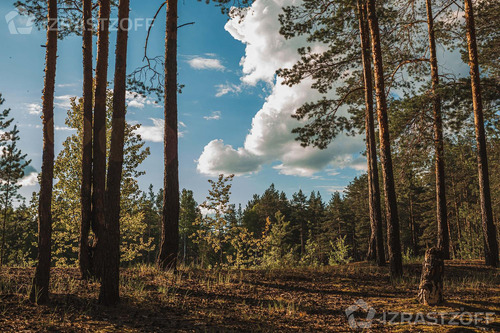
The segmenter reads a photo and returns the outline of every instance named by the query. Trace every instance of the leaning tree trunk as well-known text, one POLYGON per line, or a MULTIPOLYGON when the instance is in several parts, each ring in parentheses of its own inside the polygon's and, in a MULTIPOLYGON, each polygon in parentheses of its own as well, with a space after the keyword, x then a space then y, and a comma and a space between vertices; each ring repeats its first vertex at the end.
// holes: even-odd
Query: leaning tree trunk
POLYGON ((365 100, 366 109, 365 114, 365 124, 367 155, 368 177, 369 201, 369 205, 371 233, 368 252, 367 256, 368 260, 375 260, 379 266, 385 266, 385 254, 383 238, 382 220, 380 202, 380 193, 376 150, 375 129, 373 111, 373 92, 372 73, 370 57, 370 51, 369 28, 367 22, 366 4, 362 0, 358 0, 357 7, 358 5, 359 25, 362 54, 365 100))
POLYGON ((120 253, 119 247, 120 243, 120 187, 121 183, 124 149, 125 125, 126 103, 126 75, 128 32, 128 22, 130 9, 129 0, 120 0, 119 7, 119 28, 117 36, 113 102, 112 128, 111 137, 110 154, 108 166, 106 198, 106 217, 105 230, 107 243, 105 245, 105 254, 104 256, 106 264, 103 268, 102 280, 99 298, 100 303, 106 305, 116 305, 119 301, 119 275, 120 253))
POLYGON ((434 128, 435 160, 435 173, 436 199, 438 235, 438 242, 437 246, 442 250, 444 259, 450 259, 450 252, 449 227, 447 217, 445 173, 442 117, 441 110, 441 99, 439 91, 439 79, 437 58, 434 26, 431 0, 426 0, 427 18, 428 32, 430 55, 430 61, 432 85, 432 100, 433 104, 434 128))
POLYGON ((496 237, 496 230, 493 219, 488 168, 487 151, 486 138, 484 125, 483 108, 481 94, 478 54, 477 48, 474 17, 472 5, 472 0, 464 0, 465 17, 467 28, 467 38, 473 104, 477 149, 478 177, 479 181, 481 213, 485 247, 485 264, 495 267, 499 266, 499 256, 498 241, 496 237))
POLYGON ((93 97, 93 66, 92 61, 93 55, 92 51, 93 47, 92 14, 92 0, 83 0, 83 131, 82 154, 82 172, 81 195, 81 220, 80 231, 79 254, 79 266, 82 278, 86 279, 92 276, 92 272, 89 243, 89 237, 92 209, 91 191, 92 181, 92 119, 93 97))
POLYGON ((39 198, 38 217, 38 262, 36 268, 30 295, 30 300, 39 304, 48 302, 51 258, 51 244, 52 222, 51 206, 52 200, 53 173, 54 167, 54 123, 53 119, 54 107, 54 97, 57 55, 58 22, 57 9, 57 0, 48 0, 48 20, 47 33, 45 77, 42 108, 43 120, 43 150, 39 198))
POLYGON ((177 112, 177 0, 167 0, 166 48, 165 53, 165 99, 164 111, 165 115, 164 136, 164 185, 163 200, 162 223, 162 234, 159 254, 158 257, 158 266, 163 269, 175 269, 177 264, 177 255, 179 243, 179 232, 178 228, 179 218, 179 190, 178 167, 178 135, 177 112))
POLYGON ((109 29, 110 7, 110 0, 100 0, 98 43, 96 71, 96 83, 94 113, 93 144, 93 159, 92 182, 93 186, 92 199, 92 227, 95 235, 93 265, 94 273, 99 277, 101 274, 101 270, 104 265, 103 258, 103 247, 106 242, 106 235, 103 231, 105 222, 105 208, 104 204, 105 196, 106 174, 106 111, 107 79, 109 48, 109 29))
POLYGON ((393 172, 391 152, 385 88, 383 64, 379 28, 375 4, 375 0, 367 0, 367 19, 371 35, 372 51, 378 119, 379 126, 380 148, 380 156, 382 168, 385 196, 385 203, 387 223, 387 234, 390 266, 392 276, 397 277, 402 276, 403 271, 400 239, 399 222, 397 207, 397 202, 393 172))
POLYGON ((441 249, 435 247, 427 250, 422 268, 421 279, 419 287, 418 297, 419 301, 425 305, 437 305, 443 303, 443 286, 444 264, 443 258, 444 254, 441 249))

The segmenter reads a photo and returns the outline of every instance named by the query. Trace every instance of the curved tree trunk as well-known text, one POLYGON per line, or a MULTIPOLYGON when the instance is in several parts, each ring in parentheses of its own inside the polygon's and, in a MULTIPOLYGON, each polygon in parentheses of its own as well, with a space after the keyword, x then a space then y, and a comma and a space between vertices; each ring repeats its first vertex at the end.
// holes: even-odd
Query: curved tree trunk
POLYGON ((496 237, 496 229, 493 221, 488 166, 486 138, 484 124, 483 108, 481 94, 479 67, 474 18, 472 4, 472 0, 464 0, 465 17, 467 28, 467 38, 473 104, 477 149, 478 174, 480 194, 481 214, 485 248, 485 263, 490 266, 499 267, 499 256, 498 241, 496 237))
POLYGON ((450 259, 450 251, 449 228, 447 217, 445 173, 443 134, 443 130, 441 108, 441 99, 439 91, 439 79, 434 26, 431 0, 426 0, 427 20, 430 55, 430 61, 432 85, 432 95, 433 103, 435 158, 436 198, 438 237, 438 242, 437 246, 441 249, 444 259, 450 259))
POLYGON ((106 219, 105 230, 107 242, 105 245, 105 261, 99 298, 99 302, 106 305, 116 305, 119 301, 119 275, 120 253, 119 247, 120 243, 120 189, 122 174, 124 148, 125 126, 126 102, 126 75, 128 32, 128 21, 130 9, 129 0, 120 0, 119 7, 119 28, 117 36, 115 69, 114 84, 113 107, 111 142, 107 178, 106 203, 106 219))
POLYGON ((92 274, 90 258, 89 239, 90 226, 91 222, 92 204, 91 198, 92 192, 92 119, 93 97, 93 66, 92 61, 93 55, 92 51, 93 47, 93 42, 92 37, 93 33, 92 28, 92 0, 83 0, 83 99, 83 137, 82 160, 81 208, 81 220, 79 250, 79 266, 82 278, 85 279, 89 278, 92 274))
POLYGON ((162 223, 162 234, 159 254, 157 262, 159 267, 163 269, 175 269, 177 264, 177 255, 179 243, 179 232, 178 228, 179 218, 179 191, 178 168, 178 135, 177 112, 177 0, 167 0, 166 50, 165 57, 165 99, 164 111, 165 115, 164 138, 164 185, 163 200, 162 223))
POLYGON ((380 148, 380 156, 382 168, 385 196, 385 203, 387 223, 387 233, 389 258, 392 276, 397 277, 402 276, 402 260, 400 238, 399 221, 397 207, 397 202, 393 172, 389 130, 383 66, 379 27, 376 11, 375 0, 367 0, 367 13, 368 23, 371 35, 372 51, 378 118, 379 126, 380 148))
POLYGON ((368 175, 369 205, 371 232, 367 257, 368 260, 375 260, 379 266, 385 266, 385 253, 383 241, 383 234, 380 201, 380 193, 376 150, 375 129, 373 111, 373 92, 372 73, 370 57, 370 50, 369 29, 367 21, 366 5, 362 0, 358 0, 357 4, 358 8, 360 36, 361 44, 364 82, 365 100, 366 109, 365 114, 365 126, 367 153, 368 175))
POLYGON ((102 255, 106 235, 103 231, 105 222, 105 208, 104 204, 105 196, 106 172, 106 109, 107 79, 109 48, 109 32, 110 0, 100 0, 98 43, 96 71, 96 83, 94 113, 93 144, 93 160, 92 181, 93 185, 92 200, 92 227, 95 235, 93 264, 93 268, 96 275, 100 278, 102 265, 104 265, 102 255))
POLYGON ((51 248, 52 216, 51 212, 54 159, 54 123, 53 118, 55 81, 57 57, 58 20, 57 11, 57 0, 48 0, 48 20, 47 33, 45 77, 42 108, 43 120, 43 150, 38 215, 38 261, 30 294, 30 300, 39 304, 48 302, 51 258, 51 248))

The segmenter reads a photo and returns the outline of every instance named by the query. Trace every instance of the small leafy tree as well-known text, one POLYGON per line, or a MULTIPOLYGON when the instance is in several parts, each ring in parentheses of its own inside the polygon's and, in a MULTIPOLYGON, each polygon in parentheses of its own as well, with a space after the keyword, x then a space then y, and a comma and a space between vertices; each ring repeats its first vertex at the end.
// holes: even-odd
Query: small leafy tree
MULTIPOLYGON (((18 200, 22 198, 17 191, 21 186, 18 182, 24 175, 24 170, 31 162, 26 160, 26 154, 22 154, 21 150, 17 146, 19 139, 19 131, 16 125, 10 130, 5 131, 13 123, 13 118, 9 118, 10 109, 5 109, 0 115, 0 202, 2 209, 2 235, 0 253, 0 267, 5 263, 5 246, 6 230, 10 213, 12 210, 12 204, 14 200, 18 200)), ((0 93, 0 106, 5 102, 0 93)))
POLYGON ((205 242, 212 250, 214 255, 215 263, 221 266, 224 262, 224 253, 228 248, 229 243, 228 234, 230 228, 230 224, 226 218, 230 213, 232 207, 229 202, 231 193, 230 191, 232 184, 230 183, 233 179, 234 175, 225 176, 221 174, 216 181, 210 180, 211 189, 206 199, 199 207, 208 213, 203 217, 197 220, 196 223, 199 228, 193 236, 195 243, 201 243, 205 242))
POLYGON ((181 248, 181 255, 182 261, 185 265, 187 259, 190 257, 194 258, 194 253, 195 251, 194 244, 190 236, 197 232, 197 228, 198 224, 196 222, 199 218, 201 214, 197 203, 194 198, 193 191, 189 190, 183 189, 181 193, 180 203, 179 232, 181 248))
POLYGON ((296 259, 294 255, 295 250, 288 240, 292 232, 292 227, 289 221, 285 221, 285 217, 279 210, 275 216, 276 221, 273 224, 268 218, 267 222, 265 234, 263 238, 263 252, 262 265, 269 267, 277 267, 291 265, 295 263, 296 259))
POLYGON ((235 225, 231 225, 230 231, 227 236, 231 247, 231 252, 227 256, 228 264, 237 268, 256 266, 260 261, 262 246, 262 238, 255 238, 253 233, 251 232, 245 227, 235 225))
POLYGON ((337 238, 336 242, 331 242, 331 251, 329 257, 329 264, 332 265, 346 264, 352 261, 352 259, 349 254, 350 248, 346 242, 346 236, 337 238))

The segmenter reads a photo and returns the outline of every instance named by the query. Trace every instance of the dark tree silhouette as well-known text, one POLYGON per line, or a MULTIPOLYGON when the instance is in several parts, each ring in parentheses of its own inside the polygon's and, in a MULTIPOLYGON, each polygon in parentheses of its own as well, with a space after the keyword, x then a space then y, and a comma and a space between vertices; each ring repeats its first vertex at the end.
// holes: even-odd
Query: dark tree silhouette
POLYGON ((38 304, 42 304, 48 302, 49 291, 51 252, 52 214, 51 215, 54 159, 54 123, 53 118, 55 81, 57 57, 58 22, 57 4, 57 0, 48 0, 48 15, 45 76, 42 107, 43 121, 43 150, 38 215, 38 260, 30 294, 30 300, 38 304))
POLYGON ((157 263, 160 268, 165 269, 175 269, 177 262, 177 255, 179 243, 179 232, 178 228, 179 220, 179 190, 178 167, 178 134, 177 111, 177 18, 177 0, 167 0, 166 48, 165 51, 165 82, 164 115, 165 119, 164 132, 164 182, 161 243, 157 263))
POLYGON ((128 22, 130 9, 129 0, 120 0, 119 5, 119 28, 117 37, 114 84, 112 126, 109 161, 108 165, 106 199, 106 215, 105 232, 106 236, 105 253, 105 260, 106 264, 103 268, 103 274, 99 298, 99 302, 106 305, 116 305, 119 301, 119 287, 120 241, 120 188, 123 170, 125 131, 126 97, 126 80, 128 33, 128 22))
POLYGON ((106 109, 107 79, 109 48, 109 32, 110 0, 100 0, 98 36, 97 65, 96 63, 96 82, 93 129, 93 159, 92 182, 93 187, 92 192, 92 227, 96 237, 94 245, 95 250, 93 260, 94 271, 98 277, 101 275, 101 269, 104 264, 102 256, 104 239, 101 243, 101 238, 106 236, 101 232, 103 232, 105 221, 105 208, 104 204, 105 196, 106 174, 106 109))
POLYGON ((387 225, 387 237, 391 275, 394 277, 402 276, 403 271, 400 239, 399 220, 397 208, 397 202, 393 172, 393 168, 390 143, 390 139, 387 109, 387 102, 385 92, 385 85, 381 45, 377 13, 376 12, 375 0, 367 0, 367 18, 371 36, 373 63, 379 128, 380 148, 380 156, 381 162, 385 196, 385 202, 387 225))
POLYGON ((373 113, 373 92, 372 71, 370 57, 370 45, 369 30, 367 18, 366 5, 362 0, 357 1, 362 58, 365 99, 365 126, 367 157, 368 171, 367 169, 368 179, 369 207, 371 234, 367 256, 368 260, 375 260, 379 266, 385 265, 385 255, 380 198, 380 193, 378 169, 375 134, 375 127, 373 113))
POLYGON ((82 278, 86 279, 90 277, 92 273, 89 243, 89 235, 91 222, 92 206, 91 196, 92 194, 92 129, 93 121, 92 117, 93 99, 93 66, 92 62, 93 54, 93 42, 92 38, 93 34, 92 19, 92 0, 83 0, 83 103, 83 138, 82 161, 81 207, 81 218, 79 252, 79 266, 82 278))
POLYGON ((479 179, 480 200, 482 224, 484 237, 485 249, 485 263, 496 268, 499 264, 499 256, 498 241, 496 235, 496 229, 493 220, 488 165, 486 137, 485 133, 484 122, 483 108, 481 92, 481 84, 479 70, 479 65, 475 27, 474 14, 471 0, 464 0, 465 18, 467 29, 467 42, 469 58, 472 96, 477 147, 478 181, 479 179))
POLYGON ((434 20, 431 0, 426 0, 426 4, 430 59, 432 86, 432 97, 434 124, 435 165, 436 191, 436 200, 438 235, 438 248, 440 248, 444 259, 450 259, 450 251, 449 228, 447 218, 445 173, 444 156, 443 131, 441 108, 441 99, 439 89, 440 84, 437 59, 434 20))

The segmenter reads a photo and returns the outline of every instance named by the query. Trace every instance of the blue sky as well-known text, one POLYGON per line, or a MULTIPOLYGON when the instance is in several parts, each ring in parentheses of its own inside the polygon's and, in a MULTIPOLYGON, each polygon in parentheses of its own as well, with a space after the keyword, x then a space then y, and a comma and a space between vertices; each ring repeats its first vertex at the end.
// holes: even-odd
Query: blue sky
MULTIPOLYGON (((301 39, 286 41, 279 36, 277 16, 284 4, 294 4, 295 0, 256 1, 251 11, 242 20, 234 19, 229 22, 214 6, 190 0, 179 2, 179 23, 196 22, 179 30, 179 83, 186 85, 179 99, 180 141, 180 187, 192 189, 198 202, 203 201, 208 189, 207 179, 212 178, 219 173, 235 173, 232 202, 245 204, 256 193, 261 193, 272 183, 289 196, 300 189, 306 192, 317 191, 327 200, 333 191, 340 191, 356 176, 364 172, 366 162, 360 154, 364 149, 362 137, 339 137, 327 150, 303 149, 294 140, 290 130, 299 124, 290 117, 294 110, 305 102, 319 98, 316 92, 311 90, 308 82, 292 88, 282 86, 274 75, 276 69, 292 65, 297 59, 296 49, 305 42, 301 39)), ((14 9, 8 1, 1 1, 0 37, 2 41, 0 90, 21 131, 21 148, 32 160, 32 165, 36 171, 40 171, 42 144, 40 109, 44 62, 45 32, 35 31, 25 35, 11 35, 3 17, 14 9)), ((81 96, 82 74, 81 37, 71 37, 59 43, 55 116, 57 152, 65 138, 73 133, 64 127, 64 120, 69 96, 81 96)), ((142 132, 152 153, 140 167, 147 172, 139 181, 144 191, 150 183, 158 190, 163 178, 161 132, 163 109, 151 103, 151 97, 129 99, 127 121, 143 124, 142 132)), ((141 65, 147 27, 138 27, 130 32, 128 72, 141 65)), ((145 24, 141 19, 151 18, 162 1, 143 1, 131 0, 131 22, 145 24)), ((165 16, 163 12, 151 33, 149 55, 163 55, 165 16)), ((21 193, 27 197, 38 188, 36 184, 23 187, 21 193)), ((111 34, 110 54, 114 54, 115 33, 111 34)), ((109 78, 111 82, 114 59, 111 55, 109 78)))

